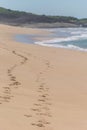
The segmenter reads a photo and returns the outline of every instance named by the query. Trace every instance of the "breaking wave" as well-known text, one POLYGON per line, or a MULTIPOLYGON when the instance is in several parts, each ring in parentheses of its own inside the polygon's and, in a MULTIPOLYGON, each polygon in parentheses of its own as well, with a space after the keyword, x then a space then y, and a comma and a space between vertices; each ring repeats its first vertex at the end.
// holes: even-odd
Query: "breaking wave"
POLYGON ((83 28, 79 29, 75 28, 77 29, 72 29, 73 28, 69 29, 61 29, 51 30, 51 32, 56 33, 56 35, 57 36, 49 40, 39 41, 34 43, 36 44, 44 46, 55 47, 62 48, 75 49, 73 50, 87 51, 87 28, 83 28), (61 36, 58 36, 57 34, 60 34, 61 31, 61 36), (85 41, 85 47, 84 44, 84 39, 85 41), (67 35, 67 36, 65 35, 66 33, 67 35))

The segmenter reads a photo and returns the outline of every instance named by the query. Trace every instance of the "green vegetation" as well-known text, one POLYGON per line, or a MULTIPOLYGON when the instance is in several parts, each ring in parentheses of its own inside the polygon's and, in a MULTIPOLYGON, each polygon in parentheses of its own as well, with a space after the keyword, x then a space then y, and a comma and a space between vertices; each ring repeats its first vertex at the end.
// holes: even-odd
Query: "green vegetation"
POLYGON ((54 16, 38 15, 22 11, 15 11, 13 10, 0 7, 0 22, 9 23, 13 23, 22 25, 20 24, 25 24, 40 23, 51 23, 49 24, 54 23, 52 24, 57 23, 65 23, 74 24, 74 25, 86 27, 87 25, 87 19, 79 19, 74 17, 60 16, 54 16))
POLYGON ((78 21, 78 19, 74 17, 70 17, 69 15, 69 17, 65 16, 50 16, 48 17, 59 21, 62 22, 62 21, 67 22, 67 21, 73 23, 78 21))
POLYGON ((7 9, 0 7, 0 13, 6 14, 10 14, 8 13, 13 14, 25 14, 26 12, 14 11, 10 9, 7 9))

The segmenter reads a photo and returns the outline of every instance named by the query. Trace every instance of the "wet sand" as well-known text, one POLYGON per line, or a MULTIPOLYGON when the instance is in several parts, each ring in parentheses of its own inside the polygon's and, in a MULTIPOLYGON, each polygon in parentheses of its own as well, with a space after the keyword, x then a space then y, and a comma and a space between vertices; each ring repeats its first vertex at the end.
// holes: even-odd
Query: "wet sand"
POLYGON ((64 49, 44 47, 42 46, 30 44, 25 44, 14 41, 13 36, 15 34, 38 34, 45 35, 50 33, 44 30, 38 29, 24 28, 16 27, 12 27, 5 25, 0 25, 0 129, 3 130, 59 130, 87 130, 87 73, 87 53, 85 52, 76 51, 64 49))

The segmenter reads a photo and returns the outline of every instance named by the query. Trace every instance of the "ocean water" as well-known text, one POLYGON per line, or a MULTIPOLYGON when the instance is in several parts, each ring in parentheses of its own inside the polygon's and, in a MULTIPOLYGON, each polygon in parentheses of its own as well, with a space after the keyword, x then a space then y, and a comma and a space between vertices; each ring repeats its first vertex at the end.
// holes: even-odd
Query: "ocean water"
POLYGON ((39 35, 41 34, 37 35, 34 34, 30 35, 25 35, 25 34, 23 35, 19 34, 15 36, 16 41, 26 43, 30 43, 37 44, 42 46, 46 46, 60 48, 65 48, 70 49, 83 51, 87 51, 87 28, 59 28, 55 29, 45 29, 48 30, 51 32, 49 35, 45 36, 39 35), (37 37, 48 37, 49 39, 50 40, 36 41, 35 38, 37 37))
POLYGON ((14 40, 18 42, 31 44, 35 43, 35 40, 33 40, 35 36, 33 35, 22 34, 18 34, 14 36, 14 40))
MULTIPOLYGON (((18 42, 31 44, 35 44, 37 37, 43 37, 43 38, 48 36, 46 35, 44 35, 44 36, 40 34, 17 34, 14 36, 14 40, 18 42)), ((51 38, 53 36, 50 35, 49 37, 51 38)))
POLYGON ((47 40, 35 42, 35 44, 40 44, 38 45, 53 47, 64 48, 78 50, 83 51, 87 51, 87 28, 60 28, 56 29, 52 29, 48 30, 53 34, 51 34, 52 36, 53 37, 49 39, 51 40, 47 40))

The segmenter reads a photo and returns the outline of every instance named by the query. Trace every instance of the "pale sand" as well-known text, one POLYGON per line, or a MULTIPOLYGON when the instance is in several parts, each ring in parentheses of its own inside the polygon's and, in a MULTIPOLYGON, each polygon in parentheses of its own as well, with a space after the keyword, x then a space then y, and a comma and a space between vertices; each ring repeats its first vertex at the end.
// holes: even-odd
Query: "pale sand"
POLYGON ((12 27, 4 25, 0 25, 0 130, 40 130, 38 129, 45 130, 87 130, 87 53, 69 50, 55 48, 43 47, 42 46, 19 43, 12 40, 13 34, 21 33, 30 34, 48 34, 48 32, 44 30, 33 29, 27 28, 12 27))

